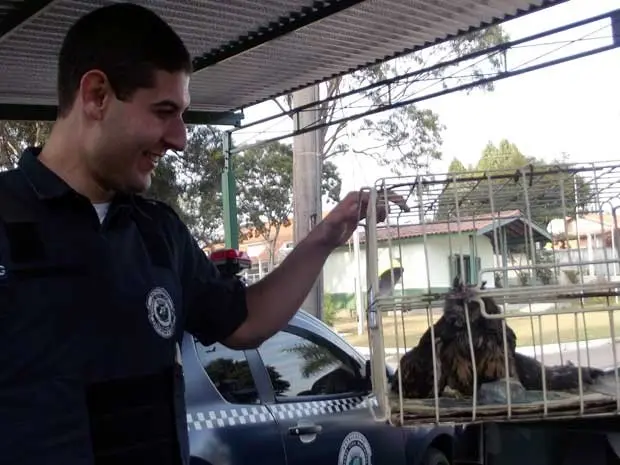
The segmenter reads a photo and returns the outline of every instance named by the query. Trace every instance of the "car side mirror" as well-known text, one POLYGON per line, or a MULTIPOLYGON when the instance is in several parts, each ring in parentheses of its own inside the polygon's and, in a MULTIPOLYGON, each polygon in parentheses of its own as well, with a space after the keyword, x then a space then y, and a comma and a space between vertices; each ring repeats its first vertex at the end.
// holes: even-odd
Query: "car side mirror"
POLYGON ((382 273, 379 278, 379 286, 378 295, 381 296, 387 295, 393 292, 395 285, 399 283, 402 277, 404 271, 404 267, 395 267, 387 270, 382 273), (392 283, 392 270, 394 274, 394 283, 392 283))

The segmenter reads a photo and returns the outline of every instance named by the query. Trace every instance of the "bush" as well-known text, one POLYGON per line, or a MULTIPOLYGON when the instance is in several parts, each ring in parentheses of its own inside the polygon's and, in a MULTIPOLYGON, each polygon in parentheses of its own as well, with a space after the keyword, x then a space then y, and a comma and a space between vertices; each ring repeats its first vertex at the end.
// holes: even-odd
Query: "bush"
POLYGON ((564 272, 569 281, 573 284, 577 284, 579 281, 579 271, 577 270, 564 270, 564 272))
POLYGON ((332 326, 334 325, 336 316, 340 309, 337 305, 335 300, 331 294, 324 294, 323 307, 323 320, 327 325, 332 326))

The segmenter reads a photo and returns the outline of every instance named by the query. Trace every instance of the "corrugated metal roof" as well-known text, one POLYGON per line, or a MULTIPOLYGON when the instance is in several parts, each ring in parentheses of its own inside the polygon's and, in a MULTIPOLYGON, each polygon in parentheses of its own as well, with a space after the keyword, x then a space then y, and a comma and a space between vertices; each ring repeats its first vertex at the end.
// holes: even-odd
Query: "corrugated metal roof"
MULTIPOLYGON (((199 64, 208 66, 196 72, 191 85, 193 109, 217 111, 238 109, 353 70, 463 33, 469 30, 521 15, 529 11, 565 1, 561 0, 402 0, 332 1, 320 2, 305 0, 239 0, 224 2, 216 0, 142 0, 135 2, 151 8, 163 17, 176 29, 199 64), (233 56, 226 50, 240 52, 233 56), (279 33, 293 30, 278 37, 279 33)), ((56 57, 66 30, 78 17, 95 8, 111 2, 102 0, 0 0, 0 103, 56 105, 56 57), (22 22, 16 21, 15 10, 27 6, 32 14, 41 8, 33 17, 22 22)))

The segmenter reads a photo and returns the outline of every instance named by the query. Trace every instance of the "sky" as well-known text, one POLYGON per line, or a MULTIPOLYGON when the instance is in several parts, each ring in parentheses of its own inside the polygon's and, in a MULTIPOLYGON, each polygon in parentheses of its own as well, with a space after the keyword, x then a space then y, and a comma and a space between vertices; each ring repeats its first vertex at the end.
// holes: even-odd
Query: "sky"
MULTIPOLYGON (((428 108, 439 114, 440 120, 446 127, 443 133, 442 160, 431 166, 434 173, 445 172, 451 160, 456 157, 465 164, 475 164, 488 141, 498 144, 503 137, 516 144, 525 155, 549 160, 566 152, 573 162, 620 160, 618 135, 620 131, 620 48, 611 51, 496 82, 494 92, 454 93, 420 103, 421 107, 428 108)), ((572 0, 568 2, 506 23, 503 28, 515 39, 600 14, 620 7, 618 0, 572 0)), ((365 157, 348 154, 336 159, 343 182, 343 192, 374 184, 380 176, 389 176, 390 172, 365 157), (353 161, 354 169, 347 167, 353 161)), ((611 43, 611 28, 604 23, 597 23, 592 25, 540 40, 542 42, 578 39, 589 33, 596 39, 580 42, 544 59, 554 58, 572 52, 611 43)), ((549 46, 524 47, 508 55, 509 65, 528 61, 558 47, 557 43, 549 46)), ((274 114, 279 110, 271 101, 245 110, 245 122, 274 114)), ((273 133, 238 134, 236 144, 256 138, 273 137, 273 133)), ((287 131, 293 128, 290 120, 282 119, 276 129, 287 131)))

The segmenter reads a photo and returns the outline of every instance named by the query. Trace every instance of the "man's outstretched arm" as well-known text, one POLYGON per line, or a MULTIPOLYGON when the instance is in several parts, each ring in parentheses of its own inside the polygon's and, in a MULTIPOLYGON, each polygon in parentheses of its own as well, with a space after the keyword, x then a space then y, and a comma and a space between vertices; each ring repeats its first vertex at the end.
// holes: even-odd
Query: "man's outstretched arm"
MULTIPOLYGON (((347 241, 366 214, 368 201, 368 193, 351 192, 347 195, 291 252, 281 264, 260 281, 247 289, 246 300, 248 313, 245 321, 222 343, 233 348, 245 348, 256 347, 285 326, 299 309, 319 275, 329 255, 334 249, 347 241)), ((384 221, 385 213, 378 207, 378 221, 384 221)))

